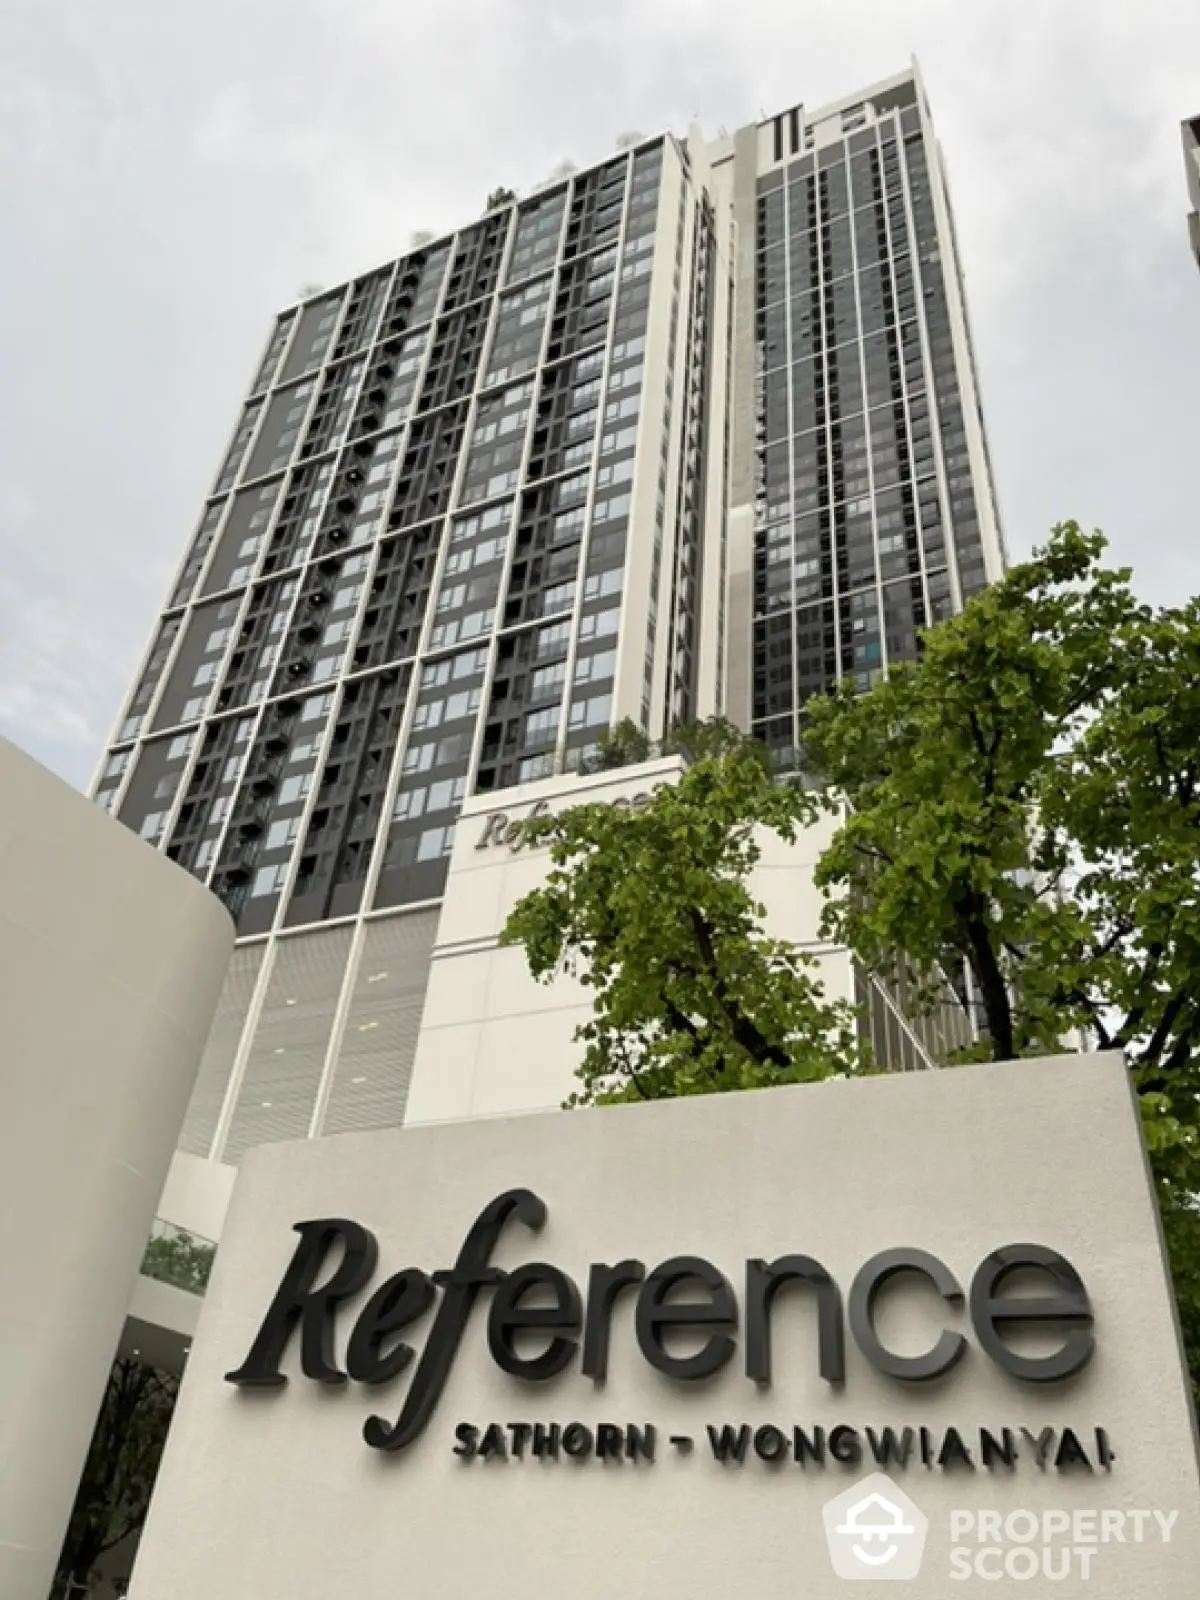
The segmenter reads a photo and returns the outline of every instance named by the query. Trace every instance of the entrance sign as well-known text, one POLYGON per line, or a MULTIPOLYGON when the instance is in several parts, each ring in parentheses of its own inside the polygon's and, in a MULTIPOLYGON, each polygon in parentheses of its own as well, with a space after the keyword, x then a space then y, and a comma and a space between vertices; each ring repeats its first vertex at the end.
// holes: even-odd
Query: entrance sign
POLYGON ((1135 1110, 1119 1058, 1027 1062, 349 1137, 253 1151, 239 1179, 134 1578, 131 1600, 324 1600, 329 1593, 392 1597, 398 1584, 457 1600, 485 1591, 534 1591, 560 1567, 578 1596, 794 1595, 833 1600, 846 1578, 904 1578, 917 1597, 1038 1576, 1064 1594, 1186 1593, 1200 1556, 1197 1459, 1178 1341, 1135 1110), (1121 1539, 1114 1518, 1146 1535, 1121 1539))

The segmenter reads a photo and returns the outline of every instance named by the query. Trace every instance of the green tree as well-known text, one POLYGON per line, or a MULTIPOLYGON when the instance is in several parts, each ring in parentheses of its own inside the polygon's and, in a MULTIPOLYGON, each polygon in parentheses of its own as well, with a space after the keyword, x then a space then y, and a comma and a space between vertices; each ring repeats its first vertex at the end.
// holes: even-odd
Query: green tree
POLYGON ((501 186, 492 190, 487 197, 485 211, 491 211, 511 203, 517 198, 515 191, 509 188, 501 186))
POLYGON ((143 1527, 178 1391, 178 1379, 131 1356, 119 1358, 112 1367, 63 1547, 53 1592, 54 1600, 65 1600, 88 1591, 100 1559, 143 1527))
POLYGON ((636 812, 589 804, 528 824, 529 839, 550 838, 551 868, 545 883, 518 903, 508 918, 501 942, 523 945, 533 977, 548 983, 562 970, 574 973, 592 992, 594 1013, 575 1035, 585 1046, 574 1104, 659 1098, 821 1078, 855 1066, 857 1051, 851 1008, 827 1000, 807 958, 794 947, 766 935, 746 879, 761 854, 759 829, 790 839, 816 815, 813 801, 797 788, 774 783, 752 742, 739 738, 720 754, 704 755, 636 812))
POLYGON ((649 760, 656 752, 650 737, 633 719, 626 717, 611 727, 602 730, 596 742, 594 751, 584 762, 582 769, 585 773, 596 773, 617 769, 649 760))
POLYGON ((202 1294, 206 1288, 215 1255, 215 1246, 182 1230, 170 1230, 155 1235, 147 1245, 141 1268, 143 1274, 196 1294, 202 1294))
POLYGON ((965 971, 964 1000, 981 1028, 978 1055, 1000 1060, 1057 1049, 1081 1030, 1103 1047, 1124 1051, 1138 1091, 1185 1322, 1200 1332, 1200 1237, 1193 1197, 1199 1187, 1200 1075, 1200 602, 1154 608, 1137 601, 1128 571, 1104 565, 1105 540, 1068 522, 1054 529, 1046 546, 925 636, 920 657, 860 695, 845 687, 807 706, 806 751, 827 788, 826 804, 846 807, 845 819, 820 864, 817 881, 828 891, 825 932, 850 946, 869 970, 887 975, 899 956, 932 987, 943 970, 965 971))

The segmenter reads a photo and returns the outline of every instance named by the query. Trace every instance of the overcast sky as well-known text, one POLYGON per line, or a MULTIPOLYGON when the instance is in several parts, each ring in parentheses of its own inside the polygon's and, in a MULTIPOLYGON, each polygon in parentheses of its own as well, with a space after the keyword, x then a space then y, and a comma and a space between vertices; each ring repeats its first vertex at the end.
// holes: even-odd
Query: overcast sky
POLYGON ((1179 119, 1200 111, 1200 4, 1185 0, 617 0, 212 0, 191 8, 158 0, 10 0, 0 44, 0 730, 75 783, 85 785, 191 531, 274 312, 310 283, 332 284, 402 252, 415 229, 445 230, 475 217, 492 186, 533 187, 559 162, 603 159, 622 132, 732 128, 800 101, 816 107, 920 60, 949 169, 1003 516, 1014 556, 1066 516, 1104 528, 1148 599, 1166 601, 1199 590, 1200 272, 1188 254, 1179 119))

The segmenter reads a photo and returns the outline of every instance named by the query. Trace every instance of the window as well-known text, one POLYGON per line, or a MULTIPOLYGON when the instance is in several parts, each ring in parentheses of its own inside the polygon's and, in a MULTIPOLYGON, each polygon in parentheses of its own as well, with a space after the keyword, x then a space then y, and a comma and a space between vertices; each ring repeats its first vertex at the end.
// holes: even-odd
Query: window
POLYGON ((254 898, 270 895, 280 891, 283 887, 287 876, 288 866, 285 862, 260 868, 256 873, 249 895, 254 898))
POLYGON ((128 718, 122 725, 117 738, 122 741, 134 738, 139 732, 142 726, 143 719, 141 715, 128 718))
MULTIPOLYGON (((168 745, 166 760, 173 761, 183 759, 189 755, 193 747, 194 741, 194 734, 186 734, 174 737, 168 745)), ((111 775, 106 769, 106 776, 111 775)))
POLYGON ((433 743, 410 744, 405 753, 403 761, 403 772, 408 773, 426 771, 433 767, 435 747, 433 743))
POLYGON ((465 795, 466 777, 460 776, 433 783, 428 790, 428 810, 432 812, 448 809, 458 805, 465 795))
POLYGON ((310 721, 324 716, 332 706, 333 696, 330 692, 307 698, 303 703, 300 714, 300 721, 310 721))
POLYGON ((553 775, 554 757, 552 752, 545 752, 538 755, 522 759, 518 765, 518 782, 524 783, 538 780, 553 775))
POLYGON ((538 699, 553 693, 557 699, 558 692, 565 680, 566 672, 566 661, 560 661, 549 666, 535 670, 531 677, 530 684, 531 694, 538 699))
POLYGON ((615 650, 607 650, 577 659, 575 667, 575 682, 594 681, 612 677, 615 669, 615 650))
POLYGON ((567 648, 570 636, 570 622, 563 621, 542 629, 537 633, 535 652, 537 659, 542 659, 567 648))
POLYGON ((574 580, 548 588, 543 595, 543 613, 567 609, 573 604, 576 586, 574 580))
MULTIPOLYGON (((124 751, 110 756, 103 770, 103 777, 107 779, 122 776, 128 765, 130 752, 124 751)), ((184 736, 185 743, 190 736, 184 736)), ((180 743, 177 739, 173 744, 180 743)))
POLYGON ((392 815, 395 820, 405 820, 417 818, 423 814, 429 790, 423 787, 400 791, 395 802, 392 815))
POLYGON ((582 640, 611 635, 618 631, 620 609, 619 605, 581 617, 578 637, 582 640))
POLYGON ((556 739, 560 717, 560 708, 557 704, 551 707, 528 714, 525 723, 525 739, 532 744, 556 739))
POLYGON ((140 837, 150 842, 156 842, 161 836, 165 822, 166 812, 159 811, 147 814, 142 823, 139 830, 140 837))
POLYGON ((623 580, 623 569, 617 568, 601 574, 591 574, 586 578, 584 593, 585 600, 621 591, 623 580))
POLYGON ((280 803, 292 803, 306 797, 310 793, 312 782, 312 773, 305 773, 286 777, 280 787, 279 795, 280 803))
POLYGON ((282 849, 292 844, 298 835, 299 825, 299 816, 294 816, 272 823, 266 836, 264 848, 268 850, 282 849))
POLYGON ((445 826, 426 830, 420 834, 417 842, 416 857, 417 861, 425 861, 438 859, 449 854, 452 848, 455 829, 453 823, 445 826))
POLYGON ((215 837, 209 836, 201 840, 196 853, 193 870, 199 871, 207 868, 211 863, 215 855, 216 841, 215 837))
POLYGON ((605 694, 581 701, 575 701, 570 709, 569 726, 573 729, 596 726, 608 723, 611 713, 611 695, 605 694))
POLYGON ((188 721, 197 719, 203 715, 208 703, 208 695, 202 695, 188 699, 183 708, 181 720, 188 721))

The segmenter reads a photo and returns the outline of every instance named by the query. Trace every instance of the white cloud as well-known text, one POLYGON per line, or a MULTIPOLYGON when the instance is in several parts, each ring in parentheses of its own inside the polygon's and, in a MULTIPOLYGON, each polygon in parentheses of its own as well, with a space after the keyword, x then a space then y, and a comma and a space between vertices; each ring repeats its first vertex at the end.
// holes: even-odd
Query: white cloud
POLYGON ((1178 120, 1200 110, 1200 9, 1189 0, 1060 0, 1041 6, 962 0, 614 0, 591 8, 549 0, 449 0, 425 8, 382 0, 217 0, 187 17, 159 0, 40 0, 9 23, 0 80, 5 249, 0 260, 0 614, 0 725, 76 781, 84 781, 144 645, 169 571, 181 555, 272 314, 308 281, 333 282, 398 253, 416 228, 444 229, 472 217, 497 182, 527 190, 562 160, 598 160, 626 128, 732 127, 799 100, 817 106, 921 59, 950 173, 1002 502, 1017 554, 1061 515, 1104 524, 1150 597, 1168 598, 1200 588, 1194 540, 1194 383, 1200 352, 1200 277, 1188 254, 1178 120))

